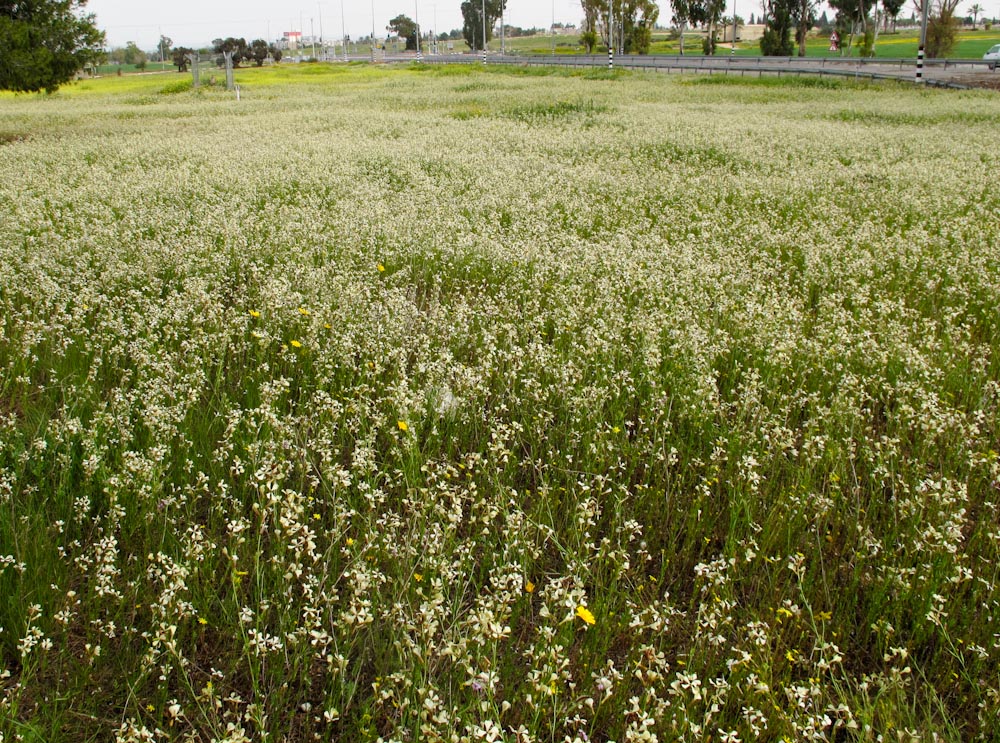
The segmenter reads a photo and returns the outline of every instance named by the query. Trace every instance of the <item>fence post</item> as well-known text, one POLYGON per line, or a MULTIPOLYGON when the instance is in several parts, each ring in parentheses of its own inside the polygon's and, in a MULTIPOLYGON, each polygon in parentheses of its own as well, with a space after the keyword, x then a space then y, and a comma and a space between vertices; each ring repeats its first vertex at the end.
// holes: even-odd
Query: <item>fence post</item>
POLYGON ((199 65, 199 55, 198 51, 184 56, 192 66, 192 85, 195 90, 200 87, 199 65))

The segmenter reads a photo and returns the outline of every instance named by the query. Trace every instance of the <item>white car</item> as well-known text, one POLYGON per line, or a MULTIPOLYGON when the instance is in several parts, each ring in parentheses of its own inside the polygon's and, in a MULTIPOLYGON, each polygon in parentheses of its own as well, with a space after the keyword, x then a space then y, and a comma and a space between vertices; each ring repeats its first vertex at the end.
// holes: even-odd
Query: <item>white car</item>
POLYGON ((991 70, 995 70, 1000 59, 1000 44, 998 44, 989 49, 984 55, 983 59, 991 62, 990 67, 991 70))

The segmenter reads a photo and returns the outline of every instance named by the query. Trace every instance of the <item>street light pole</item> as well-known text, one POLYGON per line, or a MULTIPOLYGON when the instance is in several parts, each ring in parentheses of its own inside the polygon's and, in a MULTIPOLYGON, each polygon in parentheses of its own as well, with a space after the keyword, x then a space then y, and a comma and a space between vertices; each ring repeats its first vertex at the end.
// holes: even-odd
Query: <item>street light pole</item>
POLYGON ((375 17, 374 0, 371 0, 372 23, 371 40, 370 46, 371 50, 371 60, 374 65, 376 60, 375 55, 375 17))
POLYGON ((482 38, 483 46, 482 50, 483 56, 483 64, 486 64, 487 51, 486 50, 487 45, 486 28, 486 11, 485 0, 482 0, 482 38))

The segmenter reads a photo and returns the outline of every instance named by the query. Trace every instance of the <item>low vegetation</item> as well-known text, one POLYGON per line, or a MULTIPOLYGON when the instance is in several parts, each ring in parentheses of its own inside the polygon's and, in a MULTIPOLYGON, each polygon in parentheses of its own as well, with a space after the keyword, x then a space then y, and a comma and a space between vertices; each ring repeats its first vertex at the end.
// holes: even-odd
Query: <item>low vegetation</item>
POLYGON ((53 95, 0 98, 0 260, 0 740, 228 741, 995 740, 1000 736, 1000 417, 1000 245, 996 95, 891 85, 570 75, 450 68, 308 67, 238 71, 242 100, 215 87, 192 92, 154 77, 89 81, 53 95))

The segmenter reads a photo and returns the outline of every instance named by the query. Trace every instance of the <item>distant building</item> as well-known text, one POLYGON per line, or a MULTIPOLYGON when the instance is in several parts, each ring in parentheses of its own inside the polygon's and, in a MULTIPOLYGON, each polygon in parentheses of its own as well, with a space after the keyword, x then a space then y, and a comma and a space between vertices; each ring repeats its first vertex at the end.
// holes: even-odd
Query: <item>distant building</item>
MULTIPOLYGON (((755 42, 761 39, 766 28, 763 24, 748 24, 744 25, 740 25, 737 34, 737 42, 755 42)), ((733 28, 731 24, 727 24, 720 36, 721 43, 731 43, 733 28)))
POLYGON ((280 49, 293 51, 299 49, 302 44, 302 33, 299 31, 287 31, 283 33, 282 38, 278 45, 280 49))

